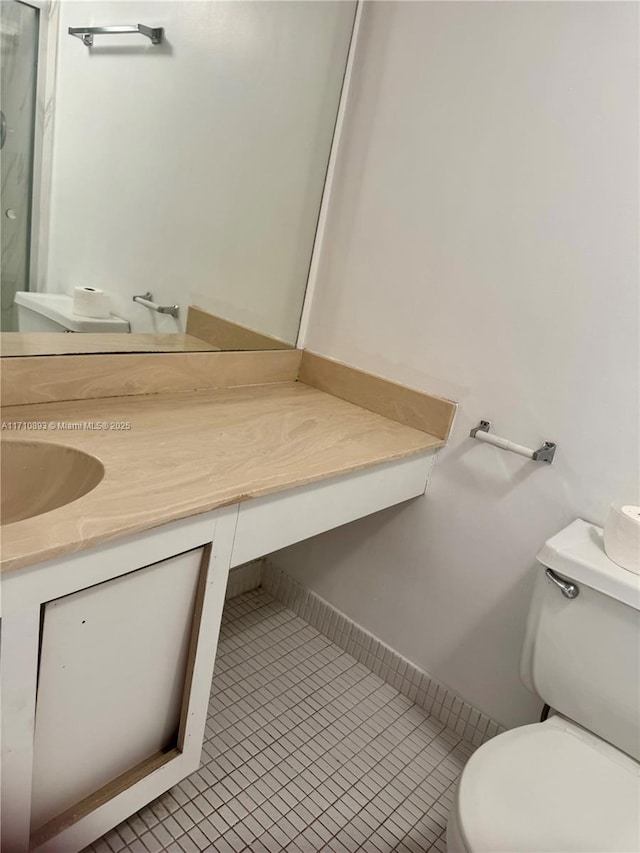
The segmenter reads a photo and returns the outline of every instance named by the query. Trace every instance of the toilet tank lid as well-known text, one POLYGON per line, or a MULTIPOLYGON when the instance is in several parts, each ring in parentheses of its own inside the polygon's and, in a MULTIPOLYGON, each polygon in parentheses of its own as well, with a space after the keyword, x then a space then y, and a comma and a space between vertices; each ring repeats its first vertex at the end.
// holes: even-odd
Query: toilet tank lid
POLYGON ((71 296, 65 294, 18 291, 15 295, 15 303, 56 322, 73 332, 129 332, 129 322, 112 314, 107 318, 90 318, 73 314, 73 300, 71 296))
POLYGON ((640 611, 640 576, 621 567, 607 557, 604 549, 602 528, 578 518, 557 534, 546 541, 536 557, 542 565, 579 584, 581 583, 632 607, 640 611))

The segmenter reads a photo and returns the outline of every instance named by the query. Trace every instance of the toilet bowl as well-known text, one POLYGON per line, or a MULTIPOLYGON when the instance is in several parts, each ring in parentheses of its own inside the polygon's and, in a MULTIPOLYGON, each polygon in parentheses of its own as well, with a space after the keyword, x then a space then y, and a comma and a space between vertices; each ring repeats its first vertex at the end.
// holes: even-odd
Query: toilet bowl
POLYGON ((560 716, 554 716, 545 722, 513 729, 489 741, 472 756, 463 773, 447 828, 447 853, 531 853, 636 853, 640 848, 640 765, 635 760, 560 716))
POLYGON ((522 676, 525 683, 557 711, 544 722, 514 728, 483 744, 470 759, 462 772, 447 829, 447 853, 638 853, 640 843, 640 578, 610 562, 604 552, 601 529, 578 520, 546 543, 537 558, 541 562, 530 610, 522 661, 522 676), (571 583, 578 591, 576 596, 566 586, 571 583))

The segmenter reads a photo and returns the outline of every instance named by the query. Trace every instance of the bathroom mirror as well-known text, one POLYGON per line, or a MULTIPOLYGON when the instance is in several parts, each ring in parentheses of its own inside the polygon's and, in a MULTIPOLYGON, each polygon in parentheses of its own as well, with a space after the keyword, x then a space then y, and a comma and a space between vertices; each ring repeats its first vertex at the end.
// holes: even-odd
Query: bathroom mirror
POLYGON ((353 27, 356 2, 245 0, 4 0, 1 4, 1 109, 5 122, 2 137, 2 351, 4 355, 175 349, 257 349, 295 346, 353 27), (79 303, 72 301, 76 288, 89 288, 90 300, 79 303), (92 313, 108 314, 104 323, 78 322, 92 313), (91 36, 69 33, 69 29, 99 29, 91 36), (145 28, 161 29, 160 38, 152 39, 145 28))

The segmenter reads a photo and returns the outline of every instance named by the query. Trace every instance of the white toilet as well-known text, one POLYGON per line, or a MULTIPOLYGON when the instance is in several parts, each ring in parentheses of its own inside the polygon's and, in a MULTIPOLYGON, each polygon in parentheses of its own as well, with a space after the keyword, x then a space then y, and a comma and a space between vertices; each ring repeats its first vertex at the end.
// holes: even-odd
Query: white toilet
POLYGON ((73 299, 69 295, 18 291, 15 295, 18 317, 18 330, 22 332, 97 332, 126 333, 130 331, 129 322, 112 314, 109 318, 99 319, 80 316, 73 313, 73 299))
POLYGON ((640 577, 614 564, 604 553, 601 529, 578 519, 546 543, 537 556, 540 564, 528 620, 521 671, 525 684, 556 712, 545 721, 510 730, 485 743, 471 758, 462 773, 447 831, 447 853, 638 853, 640 842, 640 577))

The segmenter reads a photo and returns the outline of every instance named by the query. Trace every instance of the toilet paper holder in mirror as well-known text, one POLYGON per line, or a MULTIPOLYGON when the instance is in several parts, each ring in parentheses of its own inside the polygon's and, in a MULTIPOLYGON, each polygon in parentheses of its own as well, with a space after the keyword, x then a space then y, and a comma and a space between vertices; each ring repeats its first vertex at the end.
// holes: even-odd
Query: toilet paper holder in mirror
POLYGON ((151 292, 144 293, 146 294, 133 296, 133 302, 141 305, 149 309, 162 314, 168 314, 178 319, 179 314, 179 305, 160 305, 154 302, 151 292))
POLYGON ((555 442, 546 441, 537 449, 532 449, 500 437, 490 434, 491 422, 487 420, 481 420, 478 425, 470 431, 470 437, 474 438, 507 451, 512 452, 538 462, 544 462, 552 464, 557 446, 555 442))

